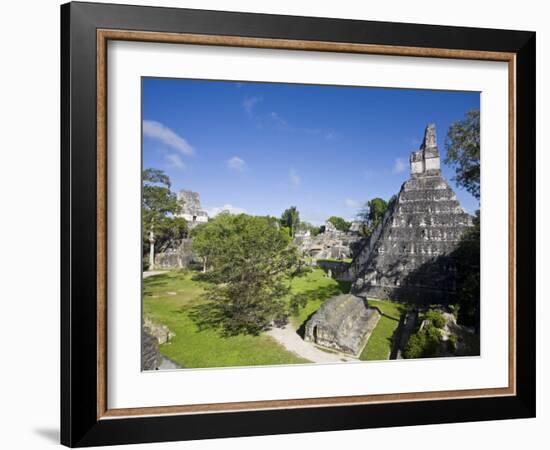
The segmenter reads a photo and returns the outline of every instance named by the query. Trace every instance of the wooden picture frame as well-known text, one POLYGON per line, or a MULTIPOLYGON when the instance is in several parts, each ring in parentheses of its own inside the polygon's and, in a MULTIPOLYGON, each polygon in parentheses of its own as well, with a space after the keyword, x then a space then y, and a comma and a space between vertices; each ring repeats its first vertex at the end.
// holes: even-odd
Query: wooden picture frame
POLYGON ((535 33, 530 32, 360 21, 85 3, 76 2, 61 6, 61 120, 61 192, 62 215, 61 243, 61 392, 61 442, 69 446, 84 446, 334 430, 531 417, 535 414, 535 33), (109 409, 106 399, 106 374, 107 310, 106 305, 107 243, 106 212, 107 198, 106 45, 109 40, 117 40, 332 52, 505 61, 509 68, 509 225, 509 383, 507 388, 261 401, 121 409, 109 409))

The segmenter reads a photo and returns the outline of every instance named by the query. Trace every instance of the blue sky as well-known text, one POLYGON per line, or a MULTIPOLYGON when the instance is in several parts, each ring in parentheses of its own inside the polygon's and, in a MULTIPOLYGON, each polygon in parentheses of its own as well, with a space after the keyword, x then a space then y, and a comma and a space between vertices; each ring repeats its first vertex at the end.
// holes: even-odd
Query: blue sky
POLYGON ((246 212, 251 214, 280 216, 283 210, 293 205, 298 207, 302 219, 320 225, 332 214, 351 220, 366 200, 375 197, 390 198, 409 177, 409 153, 419 147, 426 124, 436 123, 443 174, 455 190, 463 208, 472 214, 478 207, 478 201, 451 181, 455 171, 443 164, 445 155, 444 140, 449 125, 454 121, 462 119, 466 111, 479 107, 479 92, 464 92, 307 85, 150 78, 143 78, 143 165, 164 170, 170 176, 174 190, 190 189, 200 194, 202 206, 212 215, 223 209, 246 212))

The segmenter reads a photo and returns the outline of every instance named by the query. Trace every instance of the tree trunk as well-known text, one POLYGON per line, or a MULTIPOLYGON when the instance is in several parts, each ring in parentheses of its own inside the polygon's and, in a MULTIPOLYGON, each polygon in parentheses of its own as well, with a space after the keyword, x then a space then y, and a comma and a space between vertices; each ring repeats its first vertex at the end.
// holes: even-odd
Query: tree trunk
POLYGON ((206 271, 207 258, 205 255, 203 258, 203 267, 202 272, 205 273, 206 271))
POLYGON ((153 231, 151 230, 149 234, 149 242, 150 246, 149 259, 149 270, 153 270, 154 268, 155 245, 155 240, 153 231))

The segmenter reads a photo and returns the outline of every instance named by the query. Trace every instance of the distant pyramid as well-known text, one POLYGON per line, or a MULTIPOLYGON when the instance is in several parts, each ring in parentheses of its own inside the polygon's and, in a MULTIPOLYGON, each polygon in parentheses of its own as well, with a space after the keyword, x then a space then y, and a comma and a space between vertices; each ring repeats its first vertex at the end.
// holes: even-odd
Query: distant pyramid
POLYGON ((452 189, 441 174, 439 151, 437 147, 435 125, 431 124, 426 127, 423 141, 419 150, 412 153, 410 157, 411 178, 402 185, 398 195, 389 207, 380 224, 373 232, 369 239, 357 254, 343 278, 353 282, 352 293, 365 297, 401 300, 422 303, 451 303, 454 299, 456 287, 456 266, 451 255, 466 230, 472 226, 472 217, 462 209, 452 189))

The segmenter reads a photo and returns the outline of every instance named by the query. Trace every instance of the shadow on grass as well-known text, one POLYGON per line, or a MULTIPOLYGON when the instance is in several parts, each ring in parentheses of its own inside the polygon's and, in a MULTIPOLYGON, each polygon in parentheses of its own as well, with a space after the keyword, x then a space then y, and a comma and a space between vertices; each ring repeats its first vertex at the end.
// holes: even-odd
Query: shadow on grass
MULTIPOLYGON (((307 306, 310 302, 321 301, 319 307, 326 301, 332 297, 349 292, 349 286, 343 286, 348 288, 348 290, 342 288, 341 282, 339 282, 338 286, 334 285, 321 287, 305 291, 294 296, 293 301, 298 306, 294 316, 299 315, 299 311, 307 306)), ((305 325, 313 315, 317 312, 318 308, 308 315, 306 319, 302 321, 296 332, 303 340, 305 334, 305 325)))
POLYGON ((305 337, 305 328, 306 324, 317 311, 313 311, 301 324, 296 331, 296 332, 303 340, 305 337))
POLYGON ((403 313, 400 319, 397 327, 394 331, 392 335, 389 339, 390 349, 391 347, 390 355, 389 359, 391 360, 396 359, 400 348, 400 344, 404 327, 404 320, 406 315, 407 314, 403 313))
POLYGON ((151 277, 143 279, 143 288, 144 294, 151 294, 150 289, 161 287, 163 287, 167 285, 170 278, 167 274, 161 274, 151 277))
POLYGON ((352 283, 349 281, 344 281, 336 280, 342 293, 349 293, 351 289, 352 283))

